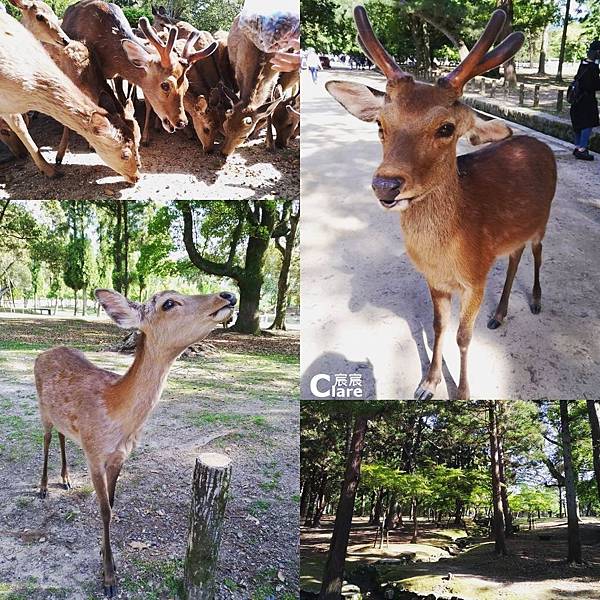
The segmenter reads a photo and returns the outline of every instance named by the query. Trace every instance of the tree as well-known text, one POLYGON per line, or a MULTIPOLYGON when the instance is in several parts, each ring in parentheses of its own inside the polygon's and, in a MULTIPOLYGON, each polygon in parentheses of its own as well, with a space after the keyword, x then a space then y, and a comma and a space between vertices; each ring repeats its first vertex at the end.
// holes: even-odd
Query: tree
POLYGON ((570 16, 570 0, 566 0, 562 34, 561 41, 556 79, 557 82, 563 82, 562 72, 565 56, 565 52, 567 39, 567 34, 570 16))
POLYGON ((587 408, 590 425, 592 442, 593 466, 595 479, 598 493, 598 497, 600 500, 600 407, 598 401, 592 400, 587 400, 587 408))
POLYGON ((290 199, 283 204, 283 213, 280 221, 289 223, 289 228, 286 235, 281 238, 285 240, 285 246, 280 242, 280 238, 275 238, 275 246, 280 253, 282 258, 282 262, 279 275, 275 316, 274 320, 269 329, 276 329, 285 330, 286 326, 285 322, 287 309, 289 285, 289 275, 300 216, 300 205, 298 202, 294 208, 293 203, 290 199))
POLYGON ((345 561, 353 513, 356 491, 359 481, 364 443, 368 425, 368 415, 362 411, 355 415, 350 450, 347 457, 346 467, 338 504, 333 534, 330 543, 329 551, 322 581, 319 600, 339 600, 342 586, 345 561))
POLYGON ((194 266, 208 274, 231 278, 237 283, 240 293, 239 313, 235 324, 232 329, 241 333, 257 334, 260 330, 259 307, 264 276, 263 270, 265 254, 273 237, 280 237, 281 231, 285 229, 285 223, 278 222, 278 206, 276 201, 250 201, 228 202, 207 201, 193 203, 180 201, 177 205, 183 217, 183 240, 189 259, 194 266), (205 217, 201 226, 202 233, 206 236, 205 242, 215 244, 213 237, 218 230, 210 227, 216 223, 224 230, 229 245, 222 260, 217 260, 216 256, 224 254, 215 250, 210 258, 210 250, 203 252, 199 249, 195 236, 196 231, 193 206, 203 211, 205 217), (241 251, 240 247, 246 239, 243 261, 238 256, 241 251))
POLYGON ((506 555, 507 551, 505 537, 505 518, 502 500, 502 483, 500 467, 499 442, 497 408, 497 401, 489 401, 489 427, 490 449, 490 463, 493 499, 493 533, 495 545, 495 551, 497 555, 506 555))
POLYGON ((560 412, 561 434, 564 466, 565 480, 566 504, 567 508, 568 546, 567 562, 582 564, 581 539, 580 541, 578 510, 577 506, 576 483, 572 451, 572 441, 570 429, 570 424, 568 404, 568 400, 560 400, 560 412))

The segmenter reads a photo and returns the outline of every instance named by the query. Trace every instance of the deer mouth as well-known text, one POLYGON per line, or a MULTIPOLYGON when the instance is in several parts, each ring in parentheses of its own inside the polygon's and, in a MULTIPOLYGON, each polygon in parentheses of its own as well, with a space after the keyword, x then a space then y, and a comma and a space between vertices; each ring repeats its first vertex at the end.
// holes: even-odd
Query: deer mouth
POLYGON ((232 315, 234 311, 234 305, 230 304, 210 314, 210 316, 214 321, 218 323, 222 323, 228 320, 232 315))
POLYGON ((403 211, 409 208, 411 203, 415 200, 415 196, 410 198, 396 198, 388 200, 386 199, 380 199, 380 204, 387 210, 396 209, 400 211, 403 211))

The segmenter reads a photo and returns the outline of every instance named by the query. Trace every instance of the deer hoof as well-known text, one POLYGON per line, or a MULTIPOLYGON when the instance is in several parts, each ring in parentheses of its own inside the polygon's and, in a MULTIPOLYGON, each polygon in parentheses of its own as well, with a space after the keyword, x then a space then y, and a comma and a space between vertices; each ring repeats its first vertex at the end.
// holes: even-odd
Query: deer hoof
POLYGON ((47 489, 41 489, 39 492, 39 498, 41 499, 45 499, 47 496, 47 489))
POLYGON ((68 490, 72 489, 72 486, 70 482, 68 480, 67 482, 63 482, 62 486, 64 490, 68 490))
POLYGON ((432 391, 427 389, 421 385, 416 389, 416 390, 414 394, 414 398, 420 400, 426 401, 432 399, 434 394, 432 391))
POLYGON ((104 584, 104 587, 103 585, 104 596, 110 598, 116 597, 118 591, 116 583, 112 584, 108 584, 110 585, 104 584))
POLYGON ((494 330, 500 327, 502 323, 503 322, 499 320, 494 317, 490 318, 487 324, 488 329, 494 330))
POLYGON ((530 309, 532 314, 540 314, 541 310, 541 304, 538 302, 532 302, 532 304, 530 304, 530 309))

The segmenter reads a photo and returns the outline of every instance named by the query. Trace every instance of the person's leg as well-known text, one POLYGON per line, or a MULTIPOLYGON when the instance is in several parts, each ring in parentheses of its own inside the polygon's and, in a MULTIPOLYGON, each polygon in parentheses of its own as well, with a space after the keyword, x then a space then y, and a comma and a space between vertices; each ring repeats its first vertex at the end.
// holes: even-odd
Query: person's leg
POLYGON ((583 129, 580 133, 580 147, 583 149, 587 149, 589 144, 589 141, 591 136, 592 128, 585 128, 587 129, 583 129))
POLYGON ((575 135, 574 144, 576 149, 580 148, 581 135, 581 131, 579 130, 575 130, 575 135))

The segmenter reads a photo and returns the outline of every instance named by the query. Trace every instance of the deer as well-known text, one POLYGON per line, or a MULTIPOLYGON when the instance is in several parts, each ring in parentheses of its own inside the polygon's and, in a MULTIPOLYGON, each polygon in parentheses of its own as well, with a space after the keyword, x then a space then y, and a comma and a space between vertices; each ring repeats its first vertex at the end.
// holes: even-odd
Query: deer
POLYGON ((43 500, 48 495, 48 458, 53 429, 57 429, 61 452, 61 486, 68 491, 71 487, 66 455, 66 438, 73 440, 83 449, 99 507, 103 525, 103 533, 101 549, 103 569, 103 588, 105 596, 112 597, 117 594, 117 583, 110 539, 110 527, 114 504, 116 484, 124 462, 138 443, 145 423, 159 400, 171 367, 178 356, 190 345, 206 338, 213 329, 230 318, 237 302, 236 296, 228 292, 206 295, 184 295, 174 291, 160 291, 143 304, 131 301, 116 291, 108 289, 96 289, 95 296, 110 318, 121 328, 140 331, 133 362, 123 375, 95 366, 80 351, 66 347, 57 347, 41 353, 35 360, 34 373, 41 421, 44 432, 44 456, 39 495, 43 500))
POLYGON ((0 116, 25 146, 40 171, 51 178, 57 175, 56 168, 45 160, 30 135, 22 115, 30 111, 36 111, 46 114, 83 136, 110 168, 119 173, 130 183, 134 183, 140 178, 138 158, 134 133, 121 116, 112 114, 88 98, 53 61, 36 38, 15 19, 5 12, 0 12, 0 100, 0 116))
MULTIPOLYGON (((104 108, 111 114, 119 114, 128 130, 128 135, 133 134, 137 163, 141 164, 138 153, 141 135, 139 127, 135 119, 133 102, 128 99, 126 105, 122 106, 104 77, 94 57, 82 42, 70 40, 61 27, 59 19, 51 8, 41 0, 8 0, 22 11, 21 23, 43 44, 44 48, 59 67, 91 100, 104 108)), ((69 127, 64 127, 55 162, 60 165, 68 148, 70 133, 69 127)))
MULTIPOLYGON (((178 56, 173 50, 178 33, 176 28, 170 27, 166 44, 161 40, 147 18, 142 17, 138 24, 151 47, 144 46, 142 41, 135 36, 120 7, 100 0, 82 0, 66 8, 62 24, 64 31, 73 39, 83 41, 96 58, 106 79, 112 79, 118 76, 141 88, 148 104, 158 116, 164 129, 170 133, 187 126, 188 122, 183 105, 183 98, 188 87, 187 71, 196 62, 209 56, 216 50, 216 42, 197 52, 189 45, 185 56, 178 56)), ((142 141, 143 146, 149 144, 151 111, 147 109, 142 141)))
POLYGON ((226 158, 248 139, 260 123, 264 123, 273 112, 281 100, 281 97, 273 98, 273 92, 279 77, 279 72, 274 69, 271 60, 275 53, 267 53, 260 50, 254 44, 245 34, 239 24, 239 14, 234 20, 228 38, 228 54, 234 73, 240 96, 234 107, 227 111, 223 129, 225 138, 220 149, 220 154, 226 158))
POLYGON ((361 120, 377 124, 384 157, 372 177, 372 189, 383 210, 398 212, 407 253, 417 269, 426 279, 432 300, 434 341, 432 358, 427 372, 414 394, 416 399, 431 399, 442 377, 442 340, 449 321, 452 294, 460 297, 460 317, 456 340, 460 353, 460 376, 457 392, 460 399, 470 399, 467 367, 468 350, 490 268, 499 256, 509 256, 505 285, 495 312, 487 324, 490 329, 499 328, 506 316, 511 288, 524 247, 530 242, 534 260, 534 279, 530 310, 534 315, 541 312, 540 270, 542 261, 542 244, 556 187, 556 163, 550 147, 527 135, 511 136, 511 128, 484 124, 475 118, 473 110, 459 101, 467 81, 509 60, 523 44, 524 34, 515 31, 490 51, 507 17, 500 9, 493 13, 482 35, 461 64, 434 84, 420 82, 401 69, 375 36, 364 7, 358 5, 353 12, 360 44, 367 56, 381 71, 387 80, 385 92, 355 82, 328 81, 326 90, 350 113, 361 120), (480 150, 456 157, 457 139, 468 134, 475 143, 494 142, 480 150))
MULTIPOLYGON (((18 159, 25 158, 28 154, 27 149, 4 119, 0 118, 0 140, 7 146, 14 157, 18 159)), ((29 119, 27 115, 22 115, 27 127, 29 119)))
MULTIPOLYGON (((276 137, 274 143, 275 147, 281 149, 287 148, 289 141, 293 138, 298 135, 300 124, 300 92, 299 90, 292 96, 282 101, 275 110, 271 118, 272 124, 276 133, 276 137)), ((272 139, 272 132, 269 125, 268 133, 271 132, 270 136, 272 139)))

